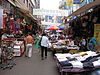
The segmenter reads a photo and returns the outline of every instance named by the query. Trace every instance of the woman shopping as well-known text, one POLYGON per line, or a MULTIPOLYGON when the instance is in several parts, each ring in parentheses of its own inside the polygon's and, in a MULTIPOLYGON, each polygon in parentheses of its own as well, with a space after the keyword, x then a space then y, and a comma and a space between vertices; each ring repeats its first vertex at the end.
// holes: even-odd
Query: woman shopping
POLYGON ((40 38, 41 40, 41 35, 39 35, 36 37, 35 44, 35 48, 41 48, 39 44, 40 38))

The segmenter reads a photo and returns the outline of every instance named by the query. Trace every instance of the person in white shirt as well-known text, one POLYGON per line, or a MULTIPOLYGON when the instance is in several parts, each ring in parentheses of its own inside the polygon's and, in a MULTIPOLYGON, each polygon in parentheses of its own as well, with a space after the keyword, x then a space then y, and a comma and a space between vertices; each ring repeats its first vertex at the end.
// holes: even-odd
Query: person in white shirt
POLYGON ((49 46, 49 40, 47 36, 46 37, 46 33, 44 33, 42 34, 41 45, 41 56, 43 61, 44 57, 44 51, 45 53, 45 58, 47 58, 47 49, 49 46))

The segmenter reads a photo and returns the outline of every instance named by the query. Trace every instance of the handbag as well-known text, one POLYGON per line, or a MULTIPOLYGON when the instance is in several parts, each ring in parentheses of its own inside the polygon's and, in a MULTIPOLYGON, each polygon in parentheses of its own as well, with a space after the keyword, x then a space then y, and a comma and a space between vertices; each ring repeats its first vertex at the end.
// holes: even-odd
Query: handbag
POLYGON ((38 43, 39 46, 41 46, 41 43, 42 37, 41 37, 38 43))

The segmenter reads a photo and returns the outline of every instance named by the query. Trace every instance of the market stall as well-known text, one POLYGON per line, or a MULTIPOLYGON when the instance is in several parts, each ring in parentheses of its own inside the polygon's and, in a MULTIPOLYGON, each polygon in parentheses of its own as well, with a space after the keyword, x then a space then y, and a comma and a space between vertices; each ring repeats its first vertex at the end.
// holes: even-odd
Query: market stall
POLYGON ((20 41, 16 40, 18 41, 14 41, 14 52, 16 56, 22 56, 25 50, 25 46, 24 41, 20 41))
POLYGON ((63 75, 63 73, 67 72, 65 73, 70 72, 81 72, 94 70, 98 68, 100 68, 100 63, 99 65, 100 61, 100 53, 92 52, 93 51, 88 51, 86 52, 82 52, 74 54, 67 53, 65 54, 55 54, 55 58, 57 63, 57 65, 59 69, 59 70, 61 73, 63 75))
POLYGON ((53 41, 52 46, 52 50, 53 54, 58 53, 69 53, 67 52, 72 53, 77 53, 79 51, 79 47, 76 45, 69 45, 70 43, 69 44, 69 39, 65 39, 67 40, 60 40, 54 43, 53 41))
POLYGON ((51 43, 52 47, 51 48, 53 55, 56 53, 63 53, 67 52, 67 47, 66 47, 68 40, 61 40, 57 41, 52 41, 51 43))
POLYGON ((14 42, 12 42, 16 39, 3 39, 1 44, 0 55, 0 68, 4 69, 3 70, 8 68, 12 69, 12 68, 15 64, 13 60, 13 57, 15 57, 14 50, 13 52, 14 46, 14 42))
MULTIPOLYGON (((1 40, 6 42, 5 43, 8 43, 5 41, 12 41, 9 43, 13 43, 14 44, 13 49, 13 53, 14 51, 15 56, 22 56, 25 50, 25 43, 24 38, 20 38, 20 41, 19 38, 7 38, 5 39, 1 40)), ((4 44, 6 45, 8 44, 4 44)))

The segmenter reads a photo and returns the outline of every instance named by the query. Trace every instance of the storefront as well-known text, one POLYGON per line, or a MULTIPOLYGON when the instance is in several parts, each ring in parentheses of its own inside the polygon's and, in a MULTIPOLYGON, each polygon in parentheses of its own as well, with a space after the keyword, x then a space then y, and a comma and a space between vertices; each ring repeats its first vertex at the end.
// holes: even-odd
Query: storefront
POLYGON ((86 37, 84 38, 93 37, 94 36, 95 38, 94 33, 94 25, 96 24, 100 24, 100 19, 99 18, 100 14, 99 16, 100 10, 100 1, 98 0, 99 1, 95 1, 89 4, 87 4, 80 8, 76 11, 72 13, 69 17, 71 16, 72 17, 76 17, 76 18, 71 20, 69 23, 70 27, 71 26, 73 30, 73 37, 86 37))

